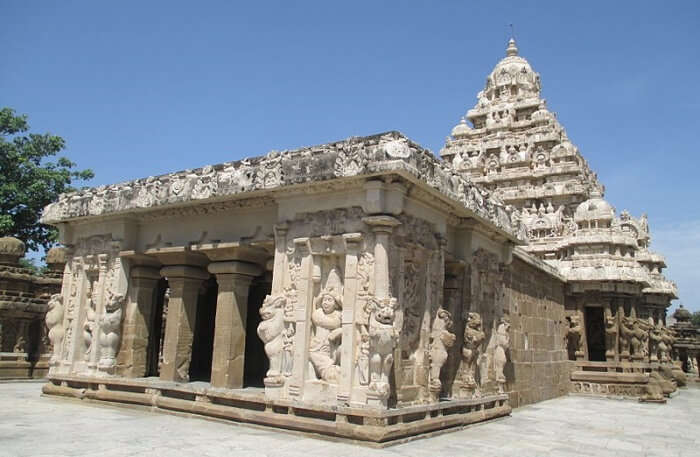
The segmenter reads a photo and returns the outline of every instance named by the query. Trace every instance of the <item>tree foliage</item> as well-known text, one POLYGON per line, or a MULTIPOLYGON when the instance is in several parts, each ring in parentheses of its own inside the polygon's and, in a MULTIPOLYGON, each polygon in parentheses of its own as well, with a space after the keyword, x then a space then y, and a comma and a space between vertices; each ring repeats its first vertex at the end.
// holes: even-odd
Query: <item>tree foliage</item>
POLYGON ((697 311, 692 314, 691 321, 696 327, 700 327, 700 311, 697 311))
POLYGON ((17 115, 12 108, 1 108, 0 113, 0 236, 13 236, 23 240, 29 250, 36 250, 40 247, 47 249, 55 243, 57 234, 55 228, 38 223, 43 207, 56 200, 61 193, 75 190, 71 185, 72 181, 91 179, 95 174, 90 170, 75 171, 76 164, 64 157, 59 157, 54 161, 46 160, 54 156, 64 148, 65 142, 61 137, 48 134, 27 133, 29 129, 26 115, 17 115))

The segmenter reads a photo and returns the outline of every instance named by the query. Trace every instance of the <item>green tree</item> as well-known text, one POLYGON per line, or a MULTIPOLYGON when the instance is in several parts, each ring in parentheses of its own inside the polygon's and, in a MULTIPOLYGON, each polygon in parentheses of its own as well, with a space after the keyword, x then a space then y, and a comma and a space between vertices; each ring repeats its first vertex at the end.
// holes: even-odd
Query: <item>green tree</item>
POLYGON ((693 313, 691 319, 692 324, 696 326, 696 327, 700 327, 700 311, 697 311, 693 313))
POLYGON ((26 115, 17 115, 12 108, 1 108, 0 113, 0 236, 13 236, 23 240, 29 250, 36 250, 40 247, 47 249, 56 242, 57 233, 53 227, 38 223, 43 207, 56 200, 61 193, 75 190, 71 185, 72 181, 91 179, 95 174, 90 170, 75 171, 76 164, 64 157, 59 157, 54 161, 47 161, 64 148, 65 142, 61 137, 48 134, 27 133, 29 129, 26 115))

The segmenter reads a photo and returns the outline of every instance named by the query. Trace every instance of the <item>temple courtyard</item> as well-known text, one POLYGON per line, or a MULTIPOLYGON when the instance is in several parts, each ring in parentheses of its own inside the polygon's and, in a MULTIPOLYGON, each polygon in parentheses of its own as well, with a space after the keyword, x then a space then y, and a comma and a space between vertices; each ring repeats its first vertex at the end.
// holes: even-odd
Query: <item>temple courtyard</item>
POLYGON ((572 396, 566 396, 515 409, 510 417, 471 426, 462 430, 400 444, 382 449, 313 438, 308 436, 246 425, 233 425, 205 419, 150 412, 142 408, 110 407, 54 397, 41 397, 42 382, 2 382, 0 386, 0 456, 160 456, 177 457, 234 456, 238 457, 385 456, 536 456, 698 456, 700 447, 700 387, 684 388, 665 405, 639 403, 634 401, 572 396))

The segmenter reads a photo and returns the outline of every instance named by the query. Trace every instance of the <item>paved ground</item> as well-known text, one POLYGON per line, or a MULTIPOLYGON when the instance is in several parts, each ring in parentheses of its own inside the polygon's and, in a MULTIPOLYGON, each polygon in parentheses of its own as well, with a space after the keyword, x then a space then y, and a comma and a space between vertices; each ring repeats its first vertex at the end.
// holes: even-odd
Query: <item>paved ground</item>
POLYGON ((508 456, 700 456, 700 388, 684 389, 666 405, 646 404, 624 401, 577 397, 563 397, 516 410, 511 417, 459 431, 383 449, 374 449, 348 444, 326 441, 272 430, 125 408, 107 407, 61 399, 40 397, 41 384, 36 382, 0 383, 0 456, 138 456, 199 457, 220 456, 235 457, 356 456, 367 457, 508 456))

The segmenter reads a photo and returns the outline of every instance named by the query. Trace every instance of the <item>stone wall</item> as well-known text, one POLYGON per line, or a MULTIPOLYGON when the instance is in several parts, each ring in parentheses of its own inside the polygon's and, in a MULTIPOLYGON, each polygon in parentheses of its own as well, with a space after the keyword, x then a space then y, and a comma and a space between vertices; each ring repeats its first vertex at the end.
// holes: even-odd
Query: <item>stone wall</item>
POLYGON ((37 274, 32 270, 21 266, 19 262, 25 251, 24 243, 15 238, 3 237, 0 241, 0 379, 20 379, 45 377, 48 370, 48 359, 51 349, 48 344, 47 331, 44 321, 49 297, 60 291, 63 262, 63 253, 60 248, 53 248, 47 255, 48 268, 41 274, 37 274))
POLYGON ((504 275, 504 301, 509 310, 511 321, 511 344, 509 358, 510 363, 506 364, 506 375, 511 407, 517 407, 567 394, 569 389, 569 376, 570 370, 564 338, 565 324, 564 314, 565 284, 557 275, 548 273, 544 264, 541 268, 515 255, 512 264, 506 268, 504 275))

